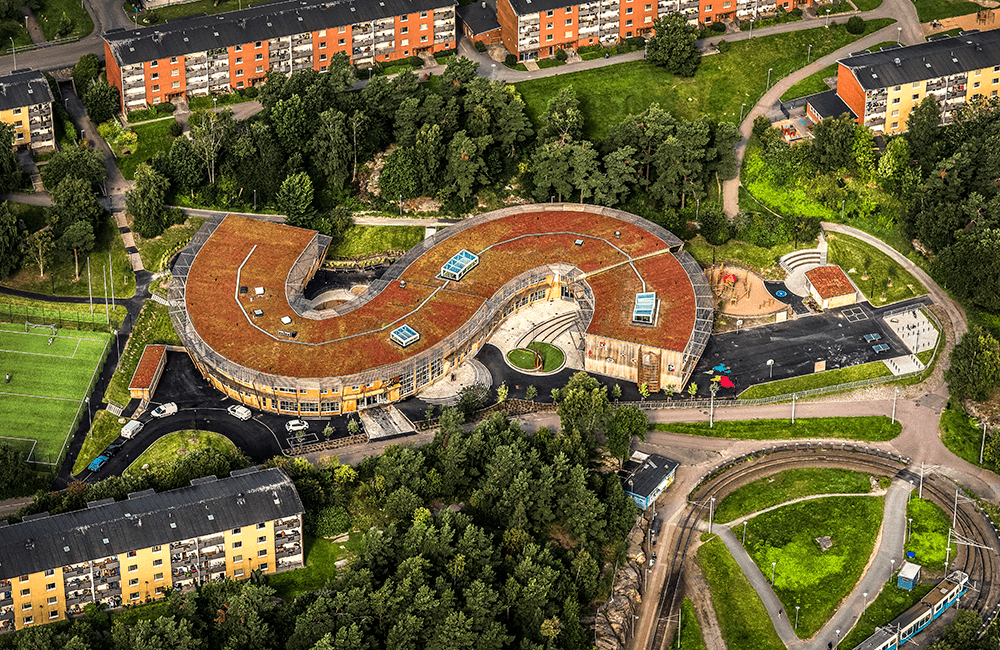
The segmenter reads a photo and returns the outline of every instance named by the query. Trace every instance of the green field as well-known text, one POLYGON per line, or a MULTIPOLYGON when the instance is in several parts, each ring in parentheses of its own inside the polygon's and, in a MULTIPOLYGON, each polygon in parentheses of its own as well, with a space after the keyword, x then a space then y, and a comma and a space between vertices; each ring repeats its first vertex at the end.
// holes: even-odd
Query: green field
POLYGON ((153 471, 159 468, 168 467, 182 456, 187 453, 208 447, 225 453, 236 450, 234 443, 224 436, 213 432, 188 430, 169 434, 158 439, 125 470, 125 474, 139 474, 144 471, 143 466, 148 465, 148 470, 153 471))
POLYGON ((336 562, 349 554, 358 552, 362 547, 364 535, 360 532, 351 534, 346 542, 336 542, 323 538, 316 538, 308 535, 304 537, 305 567, 268 577, 268 585, 276 590, 278 596, 289 602, 296 597, 306 592, 320 589, 337 574, 336 562))
POLYGON ((200 14, 214 15, 218 13, 236 11, 267 0, 197 0, 194 2, 178 4, 157 8, 150 12, 135 14, 132 8, 131 2, 126 2, 122 10, 139 26, 153 25, 160 24, 169 20, 200 14))
POLYGON ((839 369, 835 369, 807 375, 757 384, 748 388, 736 397, 740 400, 745 400, 788 395, 813 389, 839 385, 879 377, 888 376, 893 374, 883 362, 879 361, 839 369))
POLYGON ((742 421, 716 421, 713 428, 707 422, 687 423, 657 423, 651 427, 656 430, 692 435, 753 440, 788 440, 806 438, 828 438, 848 440, 881 441, 894 439, 901 431, 900 422, 892 423, 890 419, 883 416, 866 416, 861 417, 827 418, 798 418, 793 425, 789 419, 777 419, 742 421))
MULTIPOLYGON (((907 518, 911 520, 909 538, 904 547, 905 551, 915 552, 915 557, 913 561, 930 570, 944 569, 949 530, 952 517, 938 506, 926 500, 914 498, 907 503, 907 518)), ((952 556, 958 551, 956 545, 952 541, 952 556)))
POLYGON ((979 455, 983 442, 982 437, 983 433, 981 425, 975 420, 969 417, 960 407, 956 409, 950 406, 942 412, 939 425, 943 444, 953 453, 969 463, 985 468, 996 473, 1000 473, 1000 468, 985 458, 983 463, 979 463, 979 455))
POLYGON ((884 626, 914 605, 933 588, 933 585, 918 585, 911 591, 904 590, 896 586, 893 581, 884 586, 877 598, 873 602, 869 602, 865 613, 861 616, 856 625, 840 644, 844 648, 853 648, 857 646, 874 633, 876 627, 884 626))
POLYGON ((697 561, 709 585, 714 610, 728 648, 752 650, 786 650, 777 634, 761 600, 720 538, 715 537, 698 548, 697 561))
POLYGON ((170 257, 186 244, 203 224, 206 219, 198 217, 189 217, 183 224, 175 225, 165 230, 160 236, 150 239, 144 239, 137 233, 133 233, 144 267, 148 270, 155 272, 165 270, 170 257))
POLYGON ((965 15, 979 11, 982 7, 977 3, 966 0, 913 0, 918 14, 918 20, 922 23, 930 22, 934 20, 940 20, 951 17, 965 15))
POLYGON ((41 0, 39 7, 34 13, 47 41, 76 37, 81 38, 90 34, 94 28, 94 24, 83 3, 76 0, 41 0), (70 21, 71 29, 58 34, 62 25, 63 15, 70 21))
POLYGON ((550 372, 558 369, 564 364, 565 356, 561 349, 551 344, 536 341, 528 344, 527 349, 517 348, 510 350, 507 355, 508 359, 515 367, 530 371, 534 370, 537 358, 541 356, 542 366, 539 372, 550 372))
POLYGON ((0 420, 3 424, 3 437, 27 451, 31 448, 30 460, 56 465, 70 434, 83 412, 83 400, 89 394, 98 369, 105 359, 110 336, 102 333, 60 329, 54 338, 46 329, 35 329, 25 334, 23 326, 1 325, 0 330, 0 373, 12 378, 0 388, 0 420))
POLYGON ((749 522, 746 541, 747 550, 766 577, 770 578, 774 561, 774 591, 787 612, 794 612, 796 605, 801 607, 797 636, 808 639, 820 629, 840 602, 855 586, 869 560, 881 525, 884 503, 883 497, 828 497, 793 504, 759 515, 749 522), (830 535, 834 545, 824 552, 814 539, 830 535))
MULTIPOLYGON (((838 66, 836 63, 820 71, 809 76, 795 84, 781 96, 781 101, 788 101, 821 92, 824 92, 830 89, 825 82, 824 79, 832 77, 836 77, 838 66)), ((873 52, 877 51, 886 46, 895 44, 895 41, 886 41, 867 48, 867 50, 873 52)), ((882 0, 875 0, 880 4, 882 0)))
POLYGON ((838 233, 827 233, 827 239, 829 246, 828 262, 839 266, 850 275, 852 280, 873 305, 878 306, 925 294, 926 290, 920 282, 894 260, 874 247, 858 239, 838 233))
POLYGON ((728 522, 758 511, 801 497, 820 494, 849 493, 867 493, 871 491, 871 484, 867 473, 831 468, 800 468, 785 471, 753 482, 738 488, 721 499, 716 505, 715 516, 717 522, 728 522))
MULTIPOLYGON (((757 272, 768 276, 768 271, 777 273, 777 265, 780 257, 795 250, 793 244, 789 242, 769 248, 764 248, 735 240, 731 240, 722 245, 713 247, 700 235, 686 243, 685 249, 704 267, 710 267, 715 259, 716 263, 728 260, 735 260, 751 267, 757 272)), ((812 242, 799 242, 800 247, 808 249, 816 240, 812 242)))
POLYGON ((708 650, 696 615, 691 599, 685 598, 682 604, 682 611, 680 624, 680 628, 675 634, 674 640, 669 648, 677 648, 682 647, 686 650, 708 650))
POLYGON ((131 126, 131 130, 135 132, 138 137, 137 144, 128 155, 121 155, 121 148, 117 147, 115 151, 115 162, 124 177, 129 180, 133 180, 138 165, 146 162, 160 151, 168 152, 171 147, 174 137, 169 134, 170 125, 174 123, 175 119, 166 119, 142 123, 131 126))
POLYGON ((76 475, 86 469, 91 461, 95 458, 110 444, 119 437, 123 426, 111 412, 102 409, 97 411, 90 431, 84 440, 82 448, 75 459, 71 474, 76 475))
POLYGON ((372 226, 354 225, 347 229, 340 241, 330 247, 327 257, 333 259, 363 258, 368 256, 391 251, 405 251, 410 249, 424 238, 424 228, 420 226, 372 226))
MULTIPOLYGON (((855 41, 864 35, 850 35, 842 24, 830 29, 822 27, 756 38, 752 41, 734 42, 727 53, 704 57, 695 76, 691 78, 677 77, 646 61, 627 62, 596 69, 521 82, 516 85, 527 105, 528 112, 536 126, 548 103, 564 86, 573 86, 586 119, 584 135, 589 139, 602 139, 611 127, 621 122, 626 115, 640 113, 654 103, 679 118, 690 119, 706 118, 714 120, 737 122, 743 104, 751 108, 765 91, 769 68, 771 84, 806 65, 808 46, 812 44, 812 58, 819 58, 855 41)), ((891 18, 867 22, 864 34, 872 33, 894 22, 891 18)))

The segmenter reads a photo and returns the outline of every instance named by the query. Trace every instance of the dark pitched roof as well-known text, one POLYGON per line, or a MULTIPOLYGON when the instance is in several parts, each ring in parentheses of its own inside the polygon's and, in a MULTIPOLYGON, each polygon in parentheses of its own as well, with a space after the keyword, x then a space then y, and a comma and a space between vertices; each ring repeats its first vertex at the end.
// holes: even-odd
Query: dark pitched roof
POLYGON ((627 491, 637 495, 649 496, 661 482, 665 478, 675 471, 679 463, 663 456, 655 454, 651 454, 640 463, 633 460, 628 461, 623 467, 625 487, 627 491), (632 480, 632 486, 628 485, 628 480, 632 480))
POLYGON ((549 10, 563 8, 569 6, 574 6, 575 2, 568 2, 565 0, 508 0, 515 14, 521 16, 549 10))
POLYGON ((9 75, 0 78, 0 110, 6 110, 53 101, 53 96, 47 81, 41 72, 25 69, 14 71, 9 75))
POLYGON ((173 56, 206 51, 296 34, 315 31, 456 5, 456 0, 333 0, 322 2, 314 0, 295 0, 254 5, 247 9, 209 16, 201 15, 169 21, 164 25, 125 30, 111 30, 103 35, 115 57, 123 66, 173 56))
POLYGON ((500 29, 500 25, 497 19, 497 12, 495 0, 482 0, 458 8, 457 13, 462 22, 477 35, 486 33, 493 30, 500 29))
POLYGON ((975 31, 966 32, 954 37, 942 38, 906 47, 893 47, 870 53, 860 53, 837 61, 852 71, 862 88, 871 90, 924 80, 963 73, 1000 64, 1000 30, 983 32, 975 31))
POLYGON ((130 495, 127 500, 118 502, 106 500, 89 504, 87 509, 53 516, 37 515, 15 525, 0 527, 0 580, 13 577, 214 533, 260 522, 302 514, 303 506, 291 481, 281 469, 236 472, 227 479, 216 480, 212 477, 193 481, 191 486, 159 493, 150 490, 130 495))
POLYGON ((846 112, 853 118, 857 118, 854 112, 840 97, 834 89, 811 95, 806 98, 807 104, 823 119, 833 117, 838 117, 846 112))

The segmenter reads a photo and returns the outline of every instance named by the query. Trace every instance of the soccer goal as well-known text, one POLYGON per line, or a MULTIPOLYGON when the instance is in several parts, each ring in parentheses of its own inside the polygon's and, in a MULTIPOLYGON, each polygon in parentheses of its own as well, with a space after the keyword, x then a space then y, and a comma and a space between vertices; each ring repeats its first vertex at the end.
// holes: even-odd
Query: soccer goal
POLYGON ((28 321, 25 321, 25 332, 28 333, 33 329, 44 329, 50 332, 53 337, 57 334, 57 328, 55 324, 51 325, 32 323, 28 321))

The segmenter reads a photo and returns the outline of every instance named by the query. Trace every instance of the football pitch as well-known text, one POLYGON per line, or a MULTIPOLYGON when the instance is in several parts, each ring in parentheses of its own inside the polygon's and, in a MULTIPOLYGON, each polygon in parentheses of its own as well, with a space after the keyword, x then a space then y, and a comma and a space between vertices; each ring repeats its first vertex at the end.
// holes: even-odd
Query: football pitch
POLYGON ((30 461, 52 465, 58 462, 79 417, 84 417, 84 402, 105 358, 110 339, 110 334, 62 329, 53 336, 51 329, 33 327, 26 333, 24 325, 0 324, 0 398, 0 440, 25 451, 30 461))

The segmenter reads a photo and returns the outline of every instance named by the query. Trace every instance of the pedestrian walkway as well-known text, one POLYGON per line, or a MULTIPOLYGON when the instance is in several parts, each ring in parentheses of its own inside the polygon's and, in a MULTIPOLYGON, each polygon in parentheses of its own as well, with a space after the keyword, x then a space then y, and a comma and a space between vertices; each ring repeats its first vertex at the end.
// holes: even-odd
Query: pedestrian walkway
POLYGON ((46 44, 47 40, 32 10, 29 6, 25 5, 20 9, 24 17, 25 26, 34 45, 46 44))

